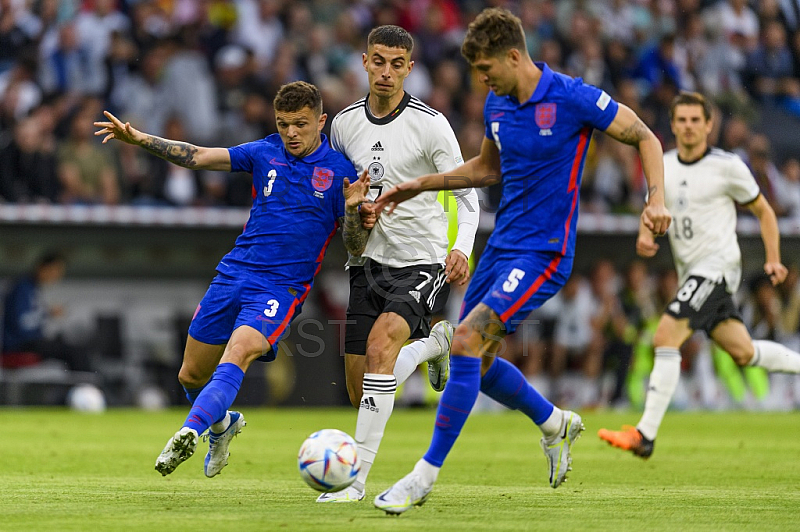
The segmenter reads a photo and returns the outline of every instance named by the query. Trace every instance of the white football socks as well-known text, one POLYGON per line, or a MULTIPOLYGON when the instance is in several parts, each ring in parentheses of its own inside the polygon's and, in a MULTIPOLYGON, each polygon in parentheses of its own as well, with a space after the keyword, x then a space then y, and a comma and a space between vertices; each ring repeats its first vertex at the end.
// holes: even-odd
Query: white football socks
POLYGON ((658 347, 655 350, 655 357, 654 366, 650 376, 644 412, 637 428, 645 438, 652 440, 656 438, 659 427, 667 410, 680 378, 680 371, 681 357, 678 348, 658 347))
POLYGON ((429 489, 435 482, 437 480, 440 468, 429 463, 422 458, 416 463, 413 470, 423 481, 429 489))
POLYGON ((353 486, 360 491, 364 490, 365 483, 381 442, 387 422, 393 410, 397 381, 394 375, 365 373, 363 381, 363 394, 359 410, 355 435, 355 440, 358 446, 358 453, 361 459, 361 469, 353 486))
POLYGON ((765 340, 754 340, 753 345, 755 349, 754 355, 748 365, 761 367, 766 369, 771 372, 800 373, 800 354, 778 343, 765 340))
POLYGON ((435 358, 441 355, 441 347, 436 339, 431 337, 427 337, 415 341, 405 346, 401 349, 395 362, 394 373, 398 385, 406 381, 416 368, 420 364, 435 358))
POLYGON ((563 411, 554 406, 553 411, 551 414, 539 427, 543 434, 546 440, 550 441, 556 438, 561 432, 562 424, 563 426, 564 415, 563 411))
POLYGON ((226 413, 223 419, 216 423, 212 424, 209 428, 210 431, 216 433, 214 434, 219 434, 223 433, 227 429, 231 422, 230 412, 226 410, 226 413))

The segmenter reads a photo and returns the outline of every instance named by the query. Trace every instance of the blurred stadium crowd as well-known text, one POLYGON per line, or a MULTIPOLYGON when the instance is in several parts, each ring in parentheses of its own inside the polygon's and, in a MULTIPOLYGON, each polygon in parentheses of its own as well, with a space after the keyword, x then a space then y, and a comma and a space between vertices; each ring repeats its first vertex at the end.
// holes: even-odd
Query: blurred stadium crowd
MULTIPOLYGON (((320 86, 329 117, 368 91, 361 60, 368 31, 378 24, 399 24, 415 35, 414 69, 405 87, 449 118, 467 158, 476 153, 483 137, 482 106, 485 93, 473 84, 459 48, 467 24, 486 5, 500 5, 516 12, 523 22, 531 55, 554 68, 599 86, 639 113, 668 147, 671 141, 666 105, 678 89, 700 90, 713 99, 722 111, 713 143, 744 155, 777 213, 782 216, 800 215, 800 163, 795 153, 774 153, 766 136, 750 130, 761 108, 779 109, 789 117, 800 115, 800 8, 798 0, 524 0, 520 1, 430 0, 291 1, 271 0, 0 0, 0 197, 6 202, 26 202, 245 206, 251 201, 248 176, 190 172, 123 145, 100 150, 91 124, 105 107, 146 132, 205 145, 230 146, 274 133, 271 101, 280 84, 303 78, 320 86)), ((597 139, 587 164, 582 193, 584 212, 636 212, 642 200, 643 176, 630 147, 597 139)))
MULTIPOLYGON (((638 113, 669 149, 672 145, 667 106, 679 89, 696 90, 711 98, 719 112, 710 143, 740 154, 751 168, 762 191, 780 217, 800 217, 800 153, 774 143, 774 131, 797 131, 792 122, 800 120, 800 0, 493 0, 307 0, 0 0, 0 203, 197 206, 250 206, 250 175, 188 171, 120 142, 101 147, 91 125, 105 108, 149 133, 203 145, 231 146, 275 133, 272 98, 282 84, 302 78, 320 87, 329 118, 369 91, 361 57, 369 30, 379 24, 399 24, 415 36, 414 67, 405 89, 445 114, 457 133, 465 159, 477 154, 484 135, 482 112, 486 89, 475 85, 459 49, 467 25, 483 7, 508 7, 522 19, 531 57, 602 88, 638 113), (764 113, 782 118, 772 132, 758 126, 764 113)), ((600 401, 641 403, 652 357, 644 355, 657 317, 676 289, 673 271, 650 277, 644 264, 635 261, 622 273, 610 261, 598 260, 588 275, 575 274, 558 298, 532 316, 532 329, 509 340, 507 353, 553 399, 587 405, 600 401), (560 377, 570 368, 598 386, 560 386, 560 377), (615 379, 600 387, 604 367, 615 379)), ((634 149, 600 135, 593 139, 580 195, 583 213, 636 213, 641 209, 646 184, 634 149)), ((793 266, 788 281, 776 289, 759 278, 744 287, 745 319, 755 338, 770 338, 799 347, 800 291, 798 269, 793 266)), ((764 378, 727 371, 712 347, 698 339, 687 344, 684 360, 688 366, 698 352, 715 361, 733 403, 745 401, 745 380, 754 396, 764 398, 764 378)), ((795 381, 783 396, 800 405, 800 385, 795 381)))

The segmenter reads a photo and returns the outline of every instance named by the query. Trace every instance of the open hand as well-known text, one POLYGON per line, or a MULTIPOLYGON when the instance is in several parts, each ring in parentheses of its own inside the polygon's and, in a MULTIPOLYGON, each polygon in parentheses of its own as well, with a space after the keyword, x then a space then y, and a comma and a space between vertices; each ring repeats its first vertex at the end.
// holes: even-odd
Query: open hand
POLYGON ((348 210, 356 210, 360 205, 366 201, 366 198, 369 191, 370 179, 367 169, 362 174, 359 179, 352 183, 347 177, 343 181, 343 191, 346 203, 345 205, 348 210))
POLYGON ((102 142, 104 144, 111 139, 116 139, 129 144, 139 145, 143 136, 141 132, 132 127, 129 122, 123 123, 108 111, 104 111, 104 115, 108 118, 109 122, 94 122, 93 125, 101 129, 93 134, 96 136, 106 135, 102 142))

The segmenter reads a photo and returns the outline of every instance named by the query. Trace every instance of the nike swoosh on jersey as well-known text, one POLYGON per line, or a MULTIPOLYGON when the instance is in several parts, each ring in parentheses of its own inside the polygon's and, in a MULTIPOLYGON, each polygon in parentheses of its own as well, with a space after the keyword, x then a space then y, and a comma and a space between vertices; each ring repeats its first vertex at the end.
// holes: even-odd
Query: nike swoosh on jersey
POLYGON ((273 165, 288 166, 287 164, 282 162, 278 161, 273 157, 269 162, 269 164, 273 165))

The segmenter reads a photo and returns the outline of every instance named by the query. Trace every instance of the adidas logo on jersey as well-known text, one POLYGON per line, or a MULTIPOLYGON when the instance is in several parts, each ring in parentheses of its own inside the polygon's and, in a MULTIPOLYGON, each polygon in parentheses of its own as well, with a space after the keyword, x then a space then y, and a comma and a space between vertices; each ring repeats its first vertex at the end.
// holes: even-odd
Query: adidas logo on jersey
POLYGON ((669 305, 669 310, 674 313, 676 314, 680 313, 680 305, 681 304, 676 301, 669 305))
POLYGON ((379 410, 375 403, 373 398, 371 397, 365 397, 362 401, 360 407, 377 413, 379 410))
POLYGON ((420 301, 421 293, 415 290, 414 291, 410 291, 409 294, 411 296, 415 299, 418 304, 420 301))
POLYGON ((378 141, 372 146, 371 151, 384 151, 384 149, 382 146, 380 141, 378 141))

